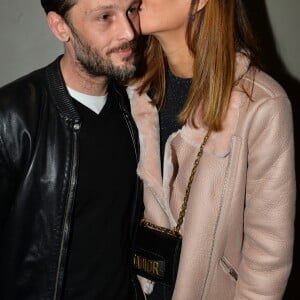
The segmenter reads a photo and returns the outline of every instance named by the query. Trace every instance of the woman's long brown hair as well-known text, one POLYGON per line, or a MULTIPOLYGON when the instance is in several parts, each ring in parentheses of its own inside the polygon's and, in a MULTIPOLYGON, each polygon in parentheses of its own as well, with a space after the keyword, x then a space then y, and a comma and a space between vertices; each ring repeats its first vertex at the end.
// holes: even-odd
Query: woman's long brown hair
MULTIPOLYGON (((234 86, 235 62, 236 53, 241 51, 250 59, 250 66, 261 67, 258 58, 258 49, 250 27, 242 0, 209 0, 204 8, 197 12, 197 7, 200 0, 191 0, 190 14, 186 34, 186 38, 187 44, 194 58, 193 75, 192 82, 186 103, 179 115, 179 120, 184 124, 188 119, 192 121, 195 127, 195 115, 201 105, 203 122, 208 128, 218 131, 222 128, 222 121, 227 111, 233 86, 234 86)), ((148 36, 144 41, 144 49, 141 61, 145 70, 140 73, 143 78, 143 83, 138 91, 142 94, 150 85, 153 92, 153 103, 160 108, 164 105, 166 91, 165 74, 167 63, 163 50, 158 41, 152 36, 148 36)))

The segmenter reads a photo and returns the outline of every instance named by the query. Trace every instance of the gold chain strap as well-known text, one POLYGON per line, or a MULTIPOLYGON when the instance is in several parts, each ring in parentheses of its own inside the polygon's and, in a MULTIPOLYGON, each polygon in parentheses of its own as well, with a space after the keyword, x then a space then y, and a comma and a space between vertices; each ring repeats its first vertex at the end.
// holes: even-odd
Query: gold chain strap
POLYGON ((179 234, 180 229, 184 219, 188 201, 191 188, 194 177, 199 164, 200 159, 202 156, 204 147, 206 144, 210 134, 210 129, 205 136, 203 140, 199 150, 196 157, 189 179, 184 198, 179 215, 176 226, 174 229, 175 233, 179 234))
POLYGON ((174 236, 180 236, 180 233, 175 231, 175 227, 172 229, 167 228, 162 226, 157 225, 145 220, 144 217, 141 221, 141 224, 149 228, 154 229, 167 234, 174 236))
POLYGON ((184 219, 188 201, 192 183, 201 157, 202 157, 204 147, 206 144, 210 134, 210 129, 205 136, 203 140, 194 162, 193 166, 189 179, 182 206, 181 205, 181 210, 177 221, 177 225, 172 229, 167 228, 157 225, 154 224, 145 220, 144 217, 141 221, 141 225, 142 224, 150 228, 163 232, 171 235, 180 236, 180 229, 184 219))

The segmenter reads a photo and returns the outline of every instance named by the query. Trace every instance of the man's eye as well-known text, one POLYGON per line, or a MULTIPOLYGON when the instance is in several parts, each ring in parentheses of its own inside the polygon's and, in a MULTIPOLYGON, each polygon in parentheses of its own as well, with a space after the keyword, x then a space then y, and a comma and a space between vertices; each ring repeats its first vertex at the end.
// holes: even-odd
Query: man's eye
POLYGON ((128 9, 128 15, 136 15, 138 12, 138 6, 134 6, 128 9))
POLYGON ((100 21, 107 21, 109 19, 109 15, 107 14, 103 14, 105 15, 101 15, 99 18, 100 21))

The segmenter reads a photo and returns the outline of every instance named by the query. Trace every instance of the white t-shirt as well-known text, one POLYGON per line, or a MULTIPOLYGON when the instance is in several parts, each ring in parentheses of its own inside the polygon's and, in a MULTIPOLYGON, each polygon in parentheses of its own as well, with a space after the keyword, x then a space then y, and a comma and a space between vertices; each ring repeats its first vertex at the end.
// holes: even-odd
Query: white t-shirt
POLYGON ((107 95, 101 96, 94 96, 82 93, 79 92, 67 86, 67 89, 70 95, 76 100, 97 114, 99 114, 103 108, 107 100, 107 95))

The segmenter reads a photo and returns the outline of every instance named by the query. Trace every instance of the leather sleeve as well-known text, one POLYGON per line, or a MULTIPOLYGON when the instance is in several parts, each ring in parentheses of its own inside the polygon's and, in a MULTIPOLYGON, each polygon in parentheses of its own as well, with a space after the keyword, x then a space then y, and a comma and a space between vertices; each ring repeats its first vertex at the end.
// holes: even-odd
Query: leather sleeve
POLYGON ((8 163, 7 157, 7 153, 5 149, 2 137, 0 135, 0 234, 2 233, 3 227, 8 214, 12 204, 14 197, 16 193, 16 179, 8 163))
POLYGON ((265 299, 271 300, 281 299, 289 276, 292 262, 295 204, 295 182, 292 116, 290 104, 287 98, 282 97, 265 101, 258 107, 249 133, 248 146, 248 163, 244 225, 244 238, 242 259, 239 270, 239 278, 237 283, 235 300, 250 299, 256 300, 265 299))

